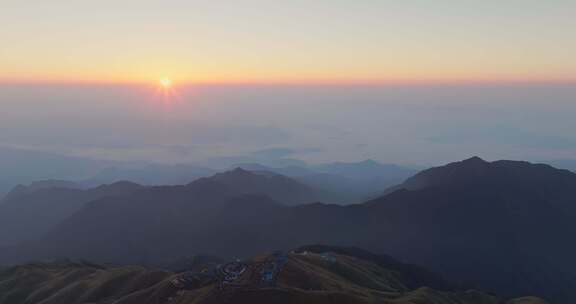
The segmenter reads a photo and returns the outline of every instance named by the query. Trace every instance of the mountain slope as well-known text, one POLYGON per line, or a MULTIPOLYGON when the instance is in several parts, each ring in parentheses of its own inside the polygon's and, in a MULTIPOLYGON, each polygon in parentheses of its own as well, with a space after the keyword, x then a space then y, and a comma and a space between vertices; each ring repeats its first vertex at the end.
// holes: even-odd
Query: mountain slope
MULTIPOLYGON (((134 231, 129 225, 139 225, 138 221, 150 222, 147 217, 159 217, 166 221, 162 224, 174 223, 164 231, 171 231, 179 227, 191 228, 199 226, 188 224, 181 214, 188 214, 192 217, 205 216, 207 211, 213 212, 223 205, 226 198, 250 193, 268 195, 281 203, 292 204, 310 202, 321 196, 320 192, 286 177, 276 174, 262 175, 240 169, 236 169, 198 180, 185 186, 145 187, 126 182, 120 182, 91 189, 39 188, 35 190, 29 187, 25 189, 20 187, 4 200, 0 208, 0 245, 12 245, 19 242, 40 237, 59 223, 84 207, 88 202, 98 200, 99 204, 92 204, 85 210, 66 223, 66 228, 77 222, 81 226, 113 223, 118 219, 117 228, 121 229, 119 235, 126 231, 134 231), (97 213, 112 218, 102 222, 95 219, 97 213), (117 195, 133 193, 137 190, 142 190, 132 196, 128 195, 121 198, 113 198, 117 195), (171 200, 174 205, 167 205, 171 200), (107 200, 100 199, 109 196, 107 200)), ((72 234, 83 229, 71 228, 72 234)), ((106 227, 101 231, 109 231, 106 227)), ((110 237, 115 234, 110 232, 110 237)))
POLYGON ((371 179, 382 180, 396 180, 405 178, 414 173, 414 170, 394 164, 383 164, 373 160, 369 159, 363 161, 350 163, 340 162, 330 163, 318 165, 313 168, 317 171, 323 173, 333 174, 355 179, 367 180, 371 179))
POLYGON ((120 262, 157 263, 163 256, 170 259, 195 252, 195 235, 210 223, 214 215, 220 211, 228 200, 238 194, 221 183, 206 179, 201 179, 185 186, 167 186, 147 187, 125 196, 108 197, 88 203, 79 211, 58 225, 41 240, 25 246, 18 251, 26 254, 17 254, 17 259, 28 257, 79 257, 101 261, 120 262))
POLYGON ((254 172, 245 170, 241 168, 236 169, 222 173, 215 174, 209 179, 227 186, 234 191, 240 194, 259 194, 266 195, 278 201, 287 205, 293 205, 313 202, 319 200, 322 196, 322 192, 283 175, 264 171, 254 172))
POLYGON ((197 179, 215 174, 215 170, 209 168, 198 166, 185 164, 175 165, 150 164, 140 168, 133 168, 111 167, 103 170, 89 179, 83 180, 81 184, 88 185, 96 185, 126 180, 145 185, 174 185, 185 184, 197 179))
POLYGON ((293 166, 277 168, 268 167, 257 164, 239 164, 238 166, 245 169, 253 171, 262 171, 273 172, 290 177, 302 183, 325 191, 323 197, 326 197, 325 201, 343 204, 358 203, 378 196, 386 189, 401 182, 417 172, 412 169, 390 164, 382 164, 372 160, 366 160, 364 161, 347 163, 343 162, 331 163, 301 167, 293 166))
POLYGON ((285 177, 276 175, 265 176, 239 169, 207 178, 203 178, 184 186, 169 186, 147 187, 122 197, 109 197, 94 201, 88 204, 73 216, 65 220, 41 240, 22 247, 10 256, 18 261, 38 257, 82 257, 101 261, 124 262, 135 261, 154 264, 159 263, 193 252, 219 253, 217 243, 211 239, 214 234, 223 234, 234 221, 241 212, 234 211, 233 220, 226 220, 226 211, 234 210, 236 204, 246 204, 261 213, 268 209, 262 207, 281 208, 280 204, 264 195, 250 195, 245 193, 264 193, 285 200, 282 202, 292 202, 296 199, 305 199, 314 192, 306 187, 285 177), (291 191, 278 193, 278 188, 291 191), (185 244, 179 240, 188 240, 185 244))
POLYGON ((490 162, 485 161, 478 157, 472 157, 472 158, 459 162, 452 163, 445 166, 433 168, 425 170, 406 180, 399 188, 411 190, 415 190, 437 186, 476 185, 480 185, 504 187, 528 187, 533 186, 547 188, 542 190, 542 194, 544 190, 554 193, 557 191, 564 192, 576 193, 576 185, 574 173, 567 170, 562 170, 543 164, 532 164, 528 162, 518 161, 508 161, 504 160, 500 161, 490 162))
POLYGON ((475 158, 424 171, 408 181, 400 189, 380 198, 361 204, 343 206, 317 203, 295 206, 284 206, 265 196, 257 195, 238 196, 237 192, 214 180, 201 179, 206 185, 191 184, 185 187, 154 188, 123 199, 98 201, 89 205, 60 226, 41 242, 22 249, 14 255, 21 257, 28 253, 44 256, 63 256, 86 257, 99 261, 148 262, 201 253, 234 256, 245 256, 273 248, 288 249, 303 243, 314 243, 356 246, 394 255, 415 263, 424 265, 458 280, 467 281, 508 296, 528 294, 543 295, 557 303, 569 303, 576 285, 576 246, 569 241, 576 230, 574 207, 576 203, 576 174, 542 165, 508 161, 488 162, 475 158), (195 192, 202 190, 202 196, 195 192))
POLYGON ((0 244, 9 245, 32 239, 39 238, 55 225, 79 210, 87 203, 93 200, 105 197, 127 194, 141 188, 139 185, 127 182, 120 182, 89 189, 81 189, 75 184, 67 182, 57 182, 51 181, 47 182, 34 183, 29 186, 18 186, 5 197, 0 203, 0 244))
MULTIPOLYGON (((401 270, 411 267, 389 258, 383 263, 374 260, 375 255, 353 248, 321 247, 314 246, 299 249, 285 257, 285 262, 275 270, 273 283, 259 284, 266 277, 258 269, 262 263, 277 263, 275 255, 264 254, 246 261, 247 268, 243 275, 230 281, 238 287, 224 286, 222 290, 217 288, 218 276, 213 272, 190 272, 179 274, 134 266, 124 267, 108 267, 82 262, 37 263, 14 267, 0 272, 0 304, 57 304, 89 303, 148 304, 171 303, 194 304, 223 303, 378 303, 500 304, 504 302, 501 298, 474 290, 462 291, 454 289, 437 290, 415 283, 414 277, 419 273, 430 273, 422 269, 408 273, 401 270), (177 278, 188 278, 185 284, 175 284, 177 278), (372 258, 365 259, 366 254, 372 258)), ((525 298, 510 301, 505 303, 545 304, 542 300, 535 298, 525 298)), ((436 284, 434 276, 428 276, 431 280, 424 283, 436 284)))
POLYGON ((23 185, 21 184, 16 186, 9 192, 6 195, 2 200, 3 201, 9 200, 14 198, 19 195, 28 194, 39 190, 55 188, 68 189, 82 189, 82 186, 79 184, 74 182, 61 180, 42 180, 33 182, 28 185, 23 185))
POLYGON ((390 229, 401 231, 405 244, 402 249, 398 246, 390 252, 427 265, 434 265, 436 269, 463 280, 471 280, 498 291, 519 293, 531 291, 546 295, 560 303, 571 297, 571 291, 576 285, 576 264, 572 258, 576 252, 576 246, 566 241, 576 230, 576 175, 568 171, 555 169, 551 166, 511 161, 486 162, 477 157, 463 161, 423 171, 399 187, 403 189, 384 197, 367 203, 374 213, 384 215, 390 229))

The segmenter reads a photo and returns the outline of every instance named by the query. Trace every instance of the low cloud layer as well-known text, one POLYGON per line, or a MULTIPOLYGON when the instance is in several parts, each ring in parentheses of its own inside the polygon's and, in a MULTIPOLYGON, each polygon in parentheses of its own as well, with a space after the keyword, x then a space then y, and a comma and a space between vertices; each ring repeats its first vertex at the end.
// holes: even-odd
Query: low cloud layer
POLYGON ((251 154, 257 158, 297 158, 315 162, 372 158, 388 162, 430 164, 458 159, 472 155, 481 155, 487 158, 541 159, 576 158, 576 122, 572 117, 576 110, 576 87, 554 85, 478 86, 299 86, 216 86, 179 88, 180 99, 167 102, 156 97, 153 91, 133 86, 62 86, 1 85, 0 94, 3 109, 0 113, 0 144, 96 158, 172 162, 184 162, 251 154))

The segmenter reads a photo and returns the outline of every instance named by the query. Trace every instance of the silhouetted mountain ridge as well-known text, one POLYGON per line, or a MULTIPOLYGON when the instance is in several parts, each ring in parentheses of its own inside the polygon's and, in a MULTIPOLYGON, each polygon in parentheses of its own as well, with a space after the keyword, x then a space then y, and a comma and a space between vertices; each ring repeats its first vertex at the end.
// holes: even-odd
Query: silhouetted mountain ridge
POLYGON ((75 183, 50 181, 46 182, 34 183, 29 186, 18 186, 0 202, 0 244, 13 244, 41 237, 57 224, 83 208, 88 202, 105 197, 127 194, 140 189, 140 185, 129 182, 119 182, 108 185, 102 185, 95 188, 81 189, 75 183))
POLYGON ((239 164, 238 166, 251 171, 266 172, 272 172, 287 176, 312 187, 324 190, 322 196, 323 200, 341 204, 358 203, 379 196, 383 191, 391 186, 399 183, 416 173, 416 170, 409 168, 391 164, 383 164, 373 160, 365 160, 358 162, 338 162, 315 165, 311 165, 304 167, 294 166, 282 167, 278 168, 274 167, 267 167, 256 163, 239 164))
POLYGON ((227 186, 232 190, 240 194, 261 194, 266 195, 278 201, 288 205, 300 204, 312 202, 319 199, 323 196, 320 191, 282 175, 270 173, 265 174, 261 173, 248 171, 239 167, 233 170, 217 174, 204 179, 209 179, 227 186))
POLYGON ((474 157, 463 161, 449 164, 445 166, 433 168, 425 170, 406 180, 400 187, 412 190, 435 186, 469 184, 487 184, 504 186, 521 183, 538 184, 549 186, 555 186, 559 188, 570 185, 574 182, 574 173, 567 170, 561 170, 545 164, 532 164, 528 162, 520 161, 512 161, 504 160, 492 162, 488 162, 478 157, 474 157))
POLYGON ((372 251, 387 252, 413 263, 425 265, 454 279, 474 283, 509 296, 528 294, 544 295, 557 303, 569 303, 571 292, 575 287, 576 263, 573 258, 576 254, 576 246, 568 242, 576 228, 575 200, 576 196, 576 174, 548 166, 514 161, 487 162, 477 158, 423 171, 401 185, 400 189, 382 197, 362 204, 343 206, 321 203, 287 206, 276 203, 262 189, 267 190, 268 176, 259 176, 241 169, 213 178, 201 179, 186 186, 148 188, 121 198, 109 198, 91 203, 66 221, 42 241, 20 250, 40 256, 60 256, 87 257, 97 261, 150 262, 199 253, 245 256, 274 248, 288 249, 303 243, 330 244, 361 247, 372 251), (248 179, 240 192, 225 184, 228 180, 248 179), (252 187, 252 180, 267 180, 256 187, 252 187))
POLYGON ((81 189, 82 187, 81 185, 75 182, 70 181, 58 180, 42 180, 33 182, 28 185, 23 185, 21 184, 16 186, 10 191, 6 194, 2 201, 11 200, 17 196, 31 193, 39 190, 46 189, 54 188, 75 189, 81 189))

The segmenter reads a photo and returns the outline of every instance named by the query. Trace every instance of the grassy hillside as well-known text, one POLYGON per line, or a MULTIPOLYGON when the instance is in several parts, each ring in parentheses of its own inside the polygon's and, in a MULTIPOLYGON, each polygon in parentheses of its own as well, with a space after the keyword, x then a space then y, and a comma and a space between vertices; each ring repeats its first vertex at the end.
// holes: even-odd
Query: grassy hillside
MULTIPOLYGON (((0 271, 0 304, 74 304, 79 303, 152 304, 164 303, 179 304, 244 303, 277 303, 281 304, 304 303, 348 304, 379 303, 399 304, 403 303, 490 304, 544 304, 542 300, 530 297, 506 301, 495 296, 477 291, 440 291, 424 286, 412 289, 408 287, 411 283, 405 279, 411 276, 394 269, 385 268, 373 261, 343 254, 306 252, 288 254, 288 261, 278 274, 275 284, 266 287, 242 286, 220 291, 213 281, 203 285, 177 287, 172 283, 173 279, 182 275, 166 271, 146 269, 138 266, 108 267, 82 262, 69 262, 36 263, 13 267, 0 271)), ((270 255, 262 255, 253 261, 268 259, 270 255)))

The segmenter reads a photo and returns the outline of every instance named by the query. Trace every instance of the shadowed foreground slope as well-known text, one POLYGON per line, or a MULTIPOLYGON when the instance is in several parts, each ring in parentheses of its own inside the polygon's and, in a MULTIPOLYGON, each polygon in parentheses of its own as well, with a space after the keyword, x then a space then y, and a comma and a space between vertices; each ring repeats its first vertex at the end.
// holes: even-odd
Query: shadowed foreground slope
MULTIPOLYGON (((216 281, 212 280, 176 287, 173 282, 180 274, 164 271, 147 269, 137 266, 107 267, 81 262, 36 263, 13 267, 0 272, 0 304, 35 304, 112 303, 121 304, 194 303, 201 304, 224 303, 358 303, 443 303, 466 304, 500 304, 507 303, 540 304, 547 303, 539 299, 529 297, 509 301, 475 290, 461 291, 455 290, 439 277, 421 268, 404 264, 389 258, 379 259, 377 255, 350 248, 324 247, 310 246, 288 255, 286 263, 278 274, 274 284, 262 287, 238 287, 223 289, 217 287, 216 281), (440 286, 444 291, 418 285, 422 283, 440 286), (321 251, 333 249, 329 254, 321 251)), ((268 258, 270 255, 262 255, 253 260, 268 258)))

